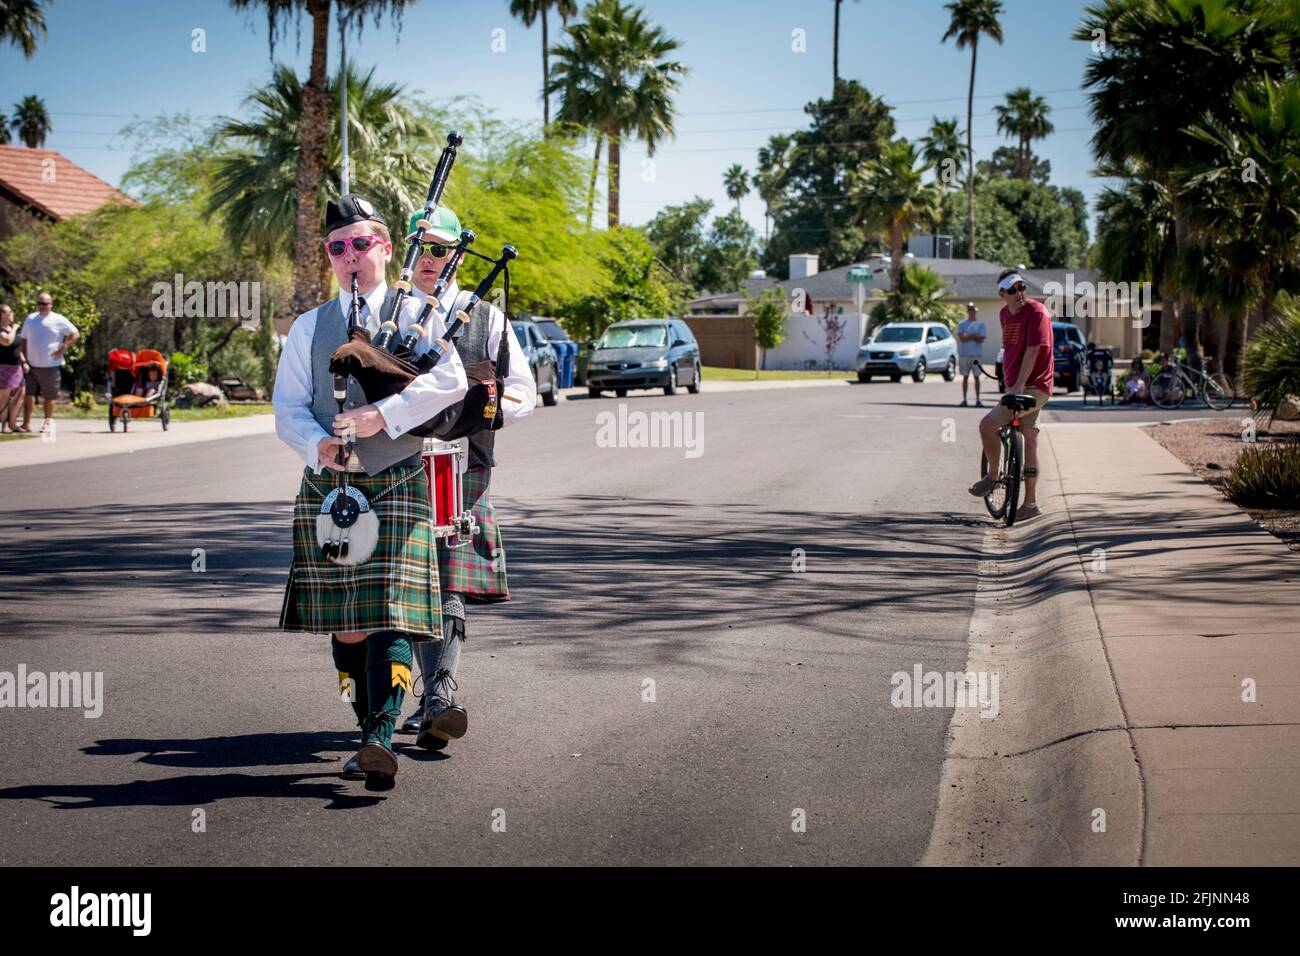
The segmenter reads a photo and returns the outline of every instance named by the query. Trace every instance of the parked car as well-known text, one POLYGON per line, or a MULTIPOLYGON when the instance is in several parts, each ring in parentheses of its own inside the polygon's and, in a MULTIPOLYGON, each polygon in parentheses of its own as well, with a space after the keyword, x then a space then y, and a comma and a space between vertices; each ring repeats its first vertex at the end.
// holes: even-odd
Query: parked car
POLYGON ((899 382, 904 374, 910 374, 915 382, 923 382, 928 370, 941 370, 945 381, 953 381, 957 372, 957 352, 956 341, 947 327, 940 323, 926 322, 902 322, 886 324, 877 329, 870 339, 859 351, 857 362, 857 373, 859 382, 869 382, 873 375, 888 375, 891 381, 899 382))
POLYGON ((1055 376, 1053 384, 1060 384, 1068 394, 1080 388, 1086 366, 1086 340, 1081 329, 1072 323, 1053 322, 1055 376))
POLYGON ((586 379, 590 398, 600 397, 603 391, 613 390, 618 397, 624 397, 629 389, 663 388, 666 395, 673 395, 681 384, 694 394, 699 392, 701 383, 701 363, 699 346, 686 323, 677 319, 653 319, 618 322, 609 326, 595 344, 587 362, 586 379))
MULTIPOLYGON (((1083 370, 1086 366, 1086 343, 1082 331, 1073 323, 1053 322, 1054 350, 1054 384, 1061 385, 1068 393, 1078 389, 1082 380, 1083 370)), ((1003 368, 1004 349, 999 349, 996 361, 996 374, 1000 391, 1006 391, 1006 386, 1003 368)))
POLYGON ((537 323, 527 320, 515 319, 511 324, 523 350, 526 355, 535 380, 538 394, 546 406, 554 406, 558 403, 559 384, 556 354, 547 338, 538 327, 537 323))

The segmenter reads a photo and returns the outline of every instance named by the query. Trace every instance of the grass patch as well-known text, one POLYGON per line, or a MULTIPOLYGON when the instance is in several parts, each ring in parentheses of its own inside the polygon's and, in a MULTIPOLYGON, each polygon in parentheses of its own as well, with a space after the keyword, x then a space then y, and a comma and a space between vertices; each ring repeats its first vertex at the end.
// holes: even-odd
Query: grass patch
MULTIPOLYGON (((199 408, 178 408, 172 405, 170 411, 171 420, 175 422, 188 422, 245 417, 273 413, 273 406, 269 403, 229 405, 224 407, 210 406, 199 408)), ((55 417, 66 419, 103 419, 106 423, 108 414, 107 406, 98 403, 89 410, 70 405, 56 405, 55 417)))
POLYGON ((1251 447, 1242 452, 1227 479, 1224 489, 1227 496, 1240 504, 1260 507, 1293 509, 1300 508, 1300 444, 1285 444, 1262 447, 1251 447))
POLYGON ((4 433, 0 435, 0 442, 11 441, 18 441, 38 437, 35 433, 4 433))
POLYGON ((849 377, 852 373, 841 370, 828 372, 824 370, 810 371, 766 370, 756 373, 752 370, 704 366, 702 370, 702 378, 706 381, 754 381, 818 379, 822 380, 849 377))

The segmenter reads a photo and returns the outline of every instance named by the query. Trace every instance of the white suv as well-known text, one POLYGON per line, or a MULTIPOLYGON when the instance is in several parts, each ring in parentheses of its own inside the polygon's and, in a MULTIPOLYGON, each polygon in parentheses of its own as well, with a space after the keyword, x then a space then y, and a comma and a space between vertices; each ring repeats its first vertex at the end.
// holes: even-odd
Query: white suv
POLYGON ((957 342, 944 324, 929 322, 889 323, 878 328, 867 343, 859 350, 857 362, 858 381, 867 383, 873 375, 888 375, 892 382, 899 382, 904 374, 910 374, 915 382, 923 382, 929 370, 941 370, 945 381, 953 381, 957 373, 957 342))

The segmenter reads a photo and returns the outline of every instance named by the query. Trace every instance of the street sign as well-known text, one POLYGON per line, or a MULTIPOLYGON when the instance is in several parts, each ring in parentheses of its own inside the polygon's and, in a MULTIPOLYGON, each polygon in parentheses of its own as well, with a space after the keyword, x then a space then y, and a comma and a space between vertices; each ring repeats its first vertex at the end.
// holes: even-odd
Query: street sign
POLYGON ((873 281, 873 275, 868 266, 855 266, 850 268, 847 274, 847 281, 851 283, 864 283, 873 281))

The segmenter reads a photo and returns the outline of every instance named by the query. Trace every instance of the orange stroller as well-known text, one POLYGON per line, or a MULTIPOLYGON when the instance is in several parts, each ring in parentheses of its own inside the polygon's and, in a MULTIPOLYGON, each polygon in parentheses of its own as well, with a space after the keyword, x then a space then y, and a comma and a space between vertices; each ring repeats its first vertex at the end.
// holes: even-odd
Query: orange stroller
POLYGON ((170 414, 167 398, 167 361, 160 352, 144 349, 136 353, 123 349, 114 349, 109 354, 108 370, 109 400, 109 431, 115 431, 120 420, 124 433, 132 419, 158 417, 164 431, 169 428, 170 414), (151 380, 150 369, 157 369, 160 376, 151 380))

